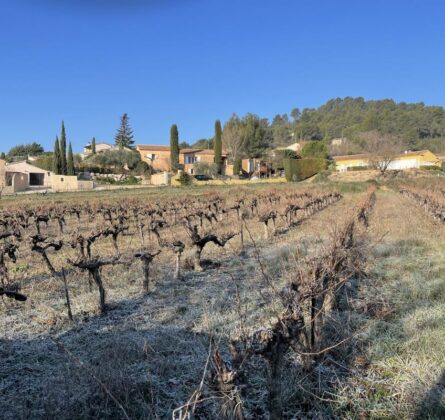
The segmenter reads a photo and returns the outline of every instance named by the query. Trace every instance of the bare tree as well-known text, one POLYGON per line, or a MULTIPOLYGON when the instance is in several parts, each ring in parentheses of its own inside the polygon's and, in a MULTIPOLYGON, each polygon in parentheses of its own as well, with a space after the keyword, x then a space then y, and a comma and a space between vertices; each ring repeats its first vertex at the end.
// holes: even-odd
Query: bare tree
POLYGON ((403 149, 403 145, 402 141, 398 136, 390 134, 383 134, 375 130, 373 131, 365 132, 360 134, 360 138, 365 144, 366 151, 370 154, 369 163, 370 166, 378 170, 383 175, 403 149))
POLYGON ((243 126, 241 121, 239 117, 234 113, 229 120, 224 126, 222 137, 223 148, 227 151, 229 157, 232 162, 237 159, 241 158, 242 152, 245 145, 245 137, 243 134, 243 126))

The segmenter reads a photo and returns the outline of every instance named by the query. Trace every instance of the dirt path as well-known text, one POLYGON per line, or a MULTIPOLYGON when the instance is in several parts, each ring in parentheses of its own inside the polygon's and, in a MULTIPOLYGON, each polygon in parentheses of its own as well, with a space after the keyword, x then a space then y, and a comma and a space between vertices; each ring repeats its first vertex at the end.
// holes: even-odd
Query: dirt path
POLYGON ((370 323, 370 332, 367 338, 370 367, 361 377, 352 380, 347 390, 348 397, 353 402, 352 411, 367 413, 372 416, 390 418, 445 418, 445 359, 442 352, 445 347, 445 248, 445 229, 411 201, 392 191, 379 191, 369 230, 372 243, 369 280, 363 291, 369 305, 380 308, 370 323))

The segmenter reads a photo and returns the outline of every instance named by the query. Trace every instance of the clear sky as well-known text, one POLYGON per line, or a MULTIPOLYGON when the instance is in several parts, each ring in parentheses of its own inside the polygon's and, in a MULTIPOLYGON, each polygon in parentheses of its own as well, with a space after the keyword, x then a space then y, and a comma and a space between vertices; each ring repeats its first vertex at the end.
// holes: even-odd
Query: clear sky
POLYGON ((166 144, 169 140, 169 129, 172 123, 178 124, 181 140, 192 142, 200 138, 212 136, 214 119, 226 120, 233 112, 240 114, 251 112, 270 118, 293 108, 316 107, 333 97, 362 96, 368 99, 393 98, 398 101, 445 105, 445 2, 440 0, 118 0, 0 0, 0 151, 6 151, 15 144, 36 141, 51 149, 63 119, 76 152, 95 135, 97 140, 113 142, 120 115, 129 114, 137 143, 166 144))

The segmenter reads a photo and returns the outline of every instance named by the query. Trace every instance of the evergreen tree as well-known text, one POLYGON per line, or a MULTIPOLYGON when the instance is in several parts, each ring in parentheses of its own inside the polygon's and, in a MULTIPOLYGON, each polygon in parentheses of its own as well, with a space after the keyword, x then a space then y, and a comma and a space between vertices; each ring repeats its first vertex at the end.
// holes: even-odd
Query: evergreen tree
POLYGON ((129 117, 125 112, 121 118, 121 124, 119 128, 115 137, 115 143, 121 151, 125 148, 131 148, 134 143, 133 136, 133 131, 129 124, 129 117))
POLYGON ((66 139, 66 135, 64 123, 62 120, 62 125, 60 143, 60 159, 61 163, 60 174, 65 175, 67 174, 67 160, 66 139))
POLYGON ((92 154, 96 154, 96 140, 94 136, 91 142, 91 152, 92 154))
POLYGON ((222 167, 222 131, 220 119, 215 122, 215 128, 214 149, 214 154, 215 164, 217 165, 218 173, 221 173, 222 167))
POLYGON ((61 174, 61 162, 60 151, 59 140, 57 136, 56 135, 56 139, 54 145, 53 161, 52 166, 52 172, 57 175, 61 174))
POLYGON ((71 175, 70 176, 74 175, 74 159, 71 142, 69 142, 68 152, 67 163, 67 175, 71 175))
POLYGON ((170 150, 171 168, 173 172, 177 172, 179 168, 179 138, 178 129, 176 124, 171 125, 170 136, 170 150))
POLYGON ((0 155, 0 159, 5 160, 6 158, 6 156, 4 152, 3 151, 0 155))

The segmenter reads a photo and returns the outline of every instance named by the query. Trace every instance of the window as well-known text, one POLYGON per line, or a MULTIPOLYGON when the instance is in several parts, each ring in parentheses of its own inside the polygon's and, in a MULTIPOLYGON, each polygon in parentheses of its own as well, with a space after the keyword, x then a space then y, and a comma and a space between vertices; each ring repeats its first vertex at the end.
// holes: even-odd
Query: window
POLYGON ((186 155, 185 158, 185 163, 188 164, 195 164, 193 163, 197 162, 197 158, 195 156, 191 155, 186 155))
POLYGON ((156 154, 147 154, 146 157, 147 158, 151 160, 155 160, 156 158, 156 154))
POLYGON ((30 173, 29 176, 29 185, 32 186, 43 186, 44 184, 44 178, 45 174, 43 173, 30 173))
POLYGON ((64 178, 63 177, 59 180, 62 182, 64 182, 64 178))

